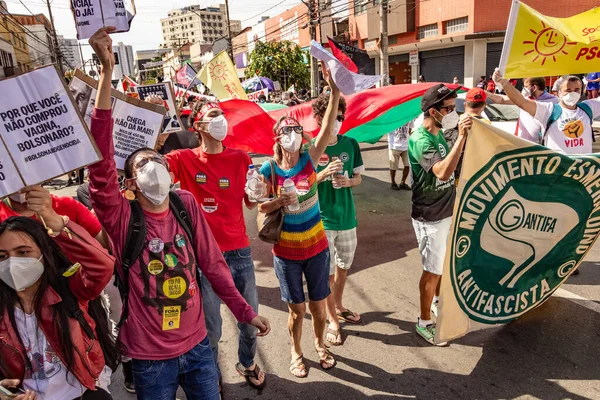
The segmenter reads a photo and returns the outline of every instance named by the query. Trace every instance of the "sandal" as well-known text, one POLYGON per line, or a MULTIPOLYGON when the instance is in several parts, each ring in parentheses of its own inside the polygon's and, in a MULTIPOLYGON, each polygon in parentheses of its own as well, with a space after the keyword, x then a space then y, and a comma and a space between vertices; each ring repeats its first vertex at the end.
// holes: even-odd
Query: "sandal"
POLYGON ((405 183, 403 183, 399 185, 399 188, 402 190, 406 190, 410 191, 411 189, 411 187, 405 183))
POLYGON ((260 373, 261 371, 258 365, 255 366, 254 370, 249 370, 244 367, 241 363, 237 363, 235 367, 237 372, 240 376, 244 377, 246 382, 253 388, 259 390, 263 389, 266 384, 266 376, 265 374, 264 379, 261 384, 255 384, 251 379, 258 381, 260 381, 260 373))
POLYGON ((301 355, 294 359, 291 363, 290 368, 289 368, 292 375, 298 378, 303 378, 307 377, 308 373, 308 372, 305 365, 303 361, 303 355, 301 355), (299 374, 295 373, 295 371, 301 372, 299 374))
POLYGON ((357 315, 353 312, 351 310, 347 309, 347 310, 342 312, 338 312, 337 315, 338 319, 345 322, 354 324, 358 324, 362 322, 362 319, 359 317, 357 321, 357 315), (354 319, 350 319, 350 317, 356 318, 354 319))
POLYGON ((339 346, 343 344, 343 337, 342 339, 341 329, 336 330, 329 328, 328 327, 326 333, 328 338, 327 340, 331 345, 335 346, 339 346), (334 341, 329 340, 329 335, 331 335, 335 337, 334 341))
POLYGON ((327 348, 324 348, 320 350, 317 348, 315 348, 318 354, 320 359, 319 361, 322 369, 324 370, 328 370, 332 368, 336 365, 336 361, 333 357, 332 355, 327 348))

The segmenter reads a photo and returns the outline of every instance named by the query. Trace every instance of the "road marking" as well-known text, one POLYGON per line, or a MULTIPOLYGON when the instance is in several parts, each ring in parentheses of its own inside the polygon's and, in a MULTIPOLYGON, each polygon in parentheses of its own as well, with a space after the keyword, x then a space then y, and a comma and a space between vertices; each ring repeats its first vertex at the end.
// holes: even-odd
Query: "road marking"
POLYGON ((561 288, 558 288, 553 295, 557 297, 567 299, 575 303, 595 312, 600 314, 600 304, 594 301, 590 300, 571 292, 561 288))

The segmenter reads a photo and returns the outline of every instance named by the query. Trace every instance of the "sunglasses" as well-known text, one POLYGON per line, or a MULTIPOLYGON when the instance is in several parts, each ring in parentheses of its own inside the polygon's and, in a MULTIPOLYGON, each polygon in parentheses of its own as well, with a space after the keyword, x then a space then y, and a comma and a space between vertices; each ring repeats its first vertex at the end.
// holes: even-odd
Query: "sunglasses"
POLYGON ((338 122, 343 122, 345 120, 345 116, 343 115, 338 115, 336 118, 338 122))
POLYGON ((455 111, 456 107, 457 106, 443 106, 445 107, 440 107, 440 109, 446 109, 449 113, 455 111))
POLYGON ((151 161, 153 161, 161 164, 164 166, 166 166, 164 159, 161 156, 157 155, 151 155, 153 156, 148 156, 142 159, 135 164, 134 163, 134 167, 137 169, 141 169, 151 161))
POLYGON ((294 126, 290 125, 291 126, 285 126, 280 129, 280 133, 281 132, 284 134, 289 134, 293 132, 300 134, 303 134, 303 127, 298 125, 294 126))

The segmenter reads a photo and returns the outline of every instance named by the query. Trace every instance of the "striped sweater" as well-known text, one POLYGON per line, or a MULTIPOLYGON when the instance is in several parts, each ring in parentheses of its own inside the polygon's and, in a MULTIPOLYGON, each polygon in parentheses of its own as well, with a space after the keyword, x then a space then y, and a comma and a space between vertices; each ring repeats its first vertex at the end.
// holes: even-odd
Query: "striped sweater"
MULTIPOLYGON (((276 180, 278 194, 280 194, 283 183, 286 178, 292 179, 296 186, 300 207, 299 211, 291 212, 285 209, 284 221, 280 239, 273 249, 273 254, 279 257, 292 260, 306 260, 320 253, 329 247, 320 215, 317 188, 317 174, 308 152, 303 152, 296 166, 288 170, 284 170, 275 165, 276 180)), ((268 182, 271 176, 271 169, 269 161, 266 161, 259 170, 268 182)))

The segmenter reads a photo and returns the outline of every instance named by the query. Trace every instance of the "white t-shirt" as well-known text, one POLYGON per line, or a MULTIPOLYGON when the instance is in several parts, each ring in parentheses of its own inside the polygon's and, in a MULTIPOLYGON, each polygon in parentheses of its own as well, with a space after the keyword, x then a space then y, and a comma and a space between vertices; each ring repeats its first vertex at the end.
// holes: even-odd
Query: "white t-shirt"
MULTIPOLYGON (((520 109, 520 114, 518 122, 518 136, 526 140, 540 144, 540 138, 545 128, 545 123, 544 126, 528 113, 520 109)), ((556 104, 560 103, 558 97, 549 94, 546 92, 536 101, 539 102, 556 104)))
MULTIPOLYGON (((592 136, 593 132, 589 116, 579 107, 574 110, 570 110, 563 107, 562 113, 558 120, 551 125, 546 135, 546 146, 551 149, 559 151, 566 154, 588 154, 592 153, 592 136)), ((538 121, 545 127, 552 113, 554 104, 550 103, 536 102, 537 108, 535 118, 538 121)), ((600 99, 595 99, 582 102, 589 106, 592 111, 594 119, 600 115, 600 99)))
POLYGON ((414 120, 388 134, 388 141, 389 149, 393 150, 402 151, 408 151, 408 140, 410 132, 414 127, 414 120))
MULTIPOLYGON (((23 388, 37 392, 39 400, 68 400, 80 397, 87 390, 72 373, 67 374, 67 369, 47 340, 43 332, 38 326, 35 314, 26 314, 19 308, 15 306, 15 320, 17 329, 31 365, 31 370, 26 369, 23 388)), ((103 389, 107 390, 110 380, 110 368, 105 367, 99 379, 103 389)))

